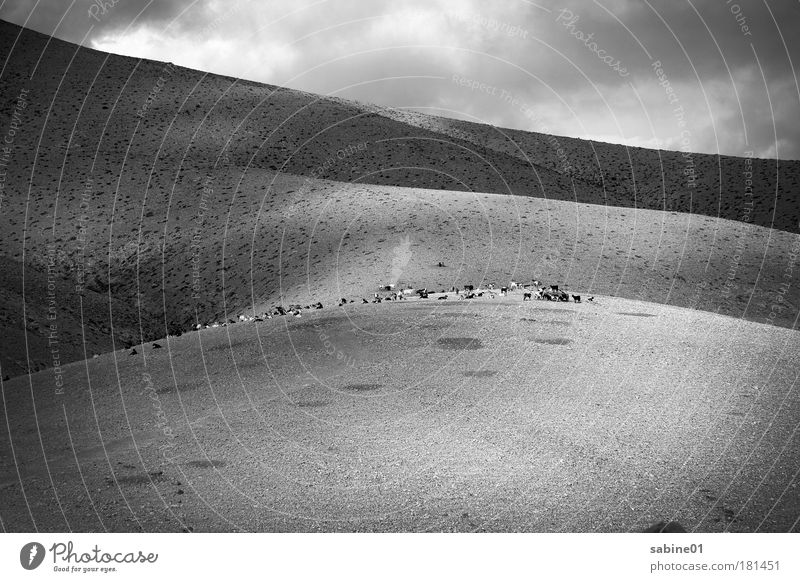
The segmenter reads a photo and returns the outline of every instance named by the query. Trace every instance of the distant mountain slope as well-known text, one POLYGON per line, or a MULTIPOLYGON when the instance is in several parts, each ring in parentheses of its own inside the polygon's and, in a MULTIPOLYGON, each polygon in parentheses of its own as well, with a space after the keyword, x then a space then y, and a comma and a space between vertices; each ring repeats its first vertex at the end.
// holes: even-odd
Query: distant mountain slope
MULTIPOLYGON (((796 233, 800 231, 800 161, 750 158, 647 149, 511 129, 496 128, 481 124, 374 106, 373 111, 386 117, 470 142, 484 150, 504 153, 571 176, 579 183, 596 186, 601 192, 599 199, 577 199, 583 202, 701 214, 745 222, 796 233)), ((584 187, 579 190, 597 196, 597 191, 584 187)))
MULTIPOLYGON (((123 159, 143 164, 154 173, 180 178, 179 168, 210 168, 222 161, 238 167, 251 167, 350 182, 535 196, 589 203, 706 214, 798 233, 799 206, 796 202, 800 161, 752 160, 752 169, 743 158, 656 151, 513 130, 393 110, 205 73, 162 63, 112 55, 80 47, 2 22, 0 26, 0 55, 5 62, 0 115, 11 115, 15 98, 22 88, 31 92, 31 110, 27 112, 31 149, 20 168, 29 168, 35 155, 41 164, 63 166, 62 187, 73 172, 118 175, 123 159), (752 209, 747 204, 744 172, 753 170, 752 209)), ((124 171, 121 184, 132 181, 143 189, 144 173, 124 171)), ((35 179, 37 187, 49 185, 35 179)))
POLYGON ((580 290, 703 309, 789 327, 796 325, 799 285, 781 286, 795 263, 798 204, 790 200, 799 162, 779 162, 780 180, 770 178, 775 161, 754 160, 753 207, 746 216, 743 190, 735 185, 742 159, 693 155, 695 168, 706 168, 690 198, 682 189, 684 162, 681 155, 559 138, 573 169, 566 173, 549 137, 364 105, 86 49, 0 22, 0 132, 14 143, 3 153, 0 210, 0 254, 6 271, 3 331, 15 341, 0 353, 3 376, 53 365, 46 341, 48 272, 59 279, 55 298, 59 326, 73 342, 69 358, 85 357, 80 341, 86 332, 87 353, 164 336, 166 332, 281 304, 368 296, 398 268, 404 281, 437 288, 538 277, 580 290), (720 188, 709 168, 725 168, 720 188), (81 321, 80 302, 93 316, 81 321), (690 210, 730 220, 679 213, 690 210), (38 321, 22 321, 22 309, 38 321), (30 351, 17 349, 27 336, 30 351))

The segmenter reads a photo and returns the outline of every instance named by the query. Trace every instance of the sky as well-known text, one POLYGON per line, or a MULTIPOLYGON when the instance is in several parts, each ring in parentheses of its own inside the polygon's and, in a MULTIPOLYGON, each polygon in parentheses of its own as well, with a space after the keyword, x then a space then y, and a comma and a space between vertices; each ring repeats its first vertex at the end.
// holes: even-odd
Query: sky
POLYGON ((795 71, 800 62, 800 0, 503 0, 74 0, 68 1, 0 0, 0 18, 59 38, 104 51, 171 62, 188 67, 317 93, 518 129, 645 147, 743 156, 800 159, 800 86, 795 71))

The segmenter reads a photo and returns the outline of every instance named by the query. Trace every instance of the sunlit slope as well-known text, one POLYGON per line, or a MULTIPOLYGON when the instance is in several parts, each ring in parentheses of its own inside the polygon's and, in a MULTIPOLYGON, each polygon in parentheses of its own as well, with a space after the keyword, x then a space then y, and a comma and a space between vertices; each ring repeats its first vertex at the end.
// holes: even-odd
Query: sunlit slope
POLYGON ((581 304, 525 302, 513 295, 502 299, 455 302, 434 300, 347 306, 289 318, 193 332, 161 342, 161 350, 144 345, 64 367, 65 393, 55 394, 52 370, 5 382, 4 412, 10 438, 0 440, 0 513, 8 531, 233 531, 635 531, 661 519, 676 519, 693 532, 796 531, 799 506, 794 490, 799 450, 796 444, 798 334, 790 330, 646 302, 609 298, 581 304))
POLYGON ((800 232, 800 204, 796 201, 800 190, 800 161, 757 159, 743 152, 743 157, 706 155, 691 152, 691 139, 682 151, 655 150, 503 128, 498 128, 476 123, 372 106, 371 110, 383 116, 469 142, 481 151, 501 152, 571 176, 577 183, 593 185, 602 190, 601 198, 593 200, 577 193, 576 200, 611 205, 694 213, 740 221, 796 233, 800 232))
POLYGON ((15 274, 4 283, 3 329, 16 341, 0 355, 4 376, 54 364, 45 342, 51 301, 65 338, 69 338, 68 358, 121 345, 274 305, 366 297, 393 280, 434 288, 537 278, 585 292, 637 297, 793 327, 798 305, 794 281, 796 208, 786 204, 786 189, 793 190, 797 163, 753 161, 753 207, 740 206, 743 189, 736 186, 736 173, 744 160, 694 155, 696 168, 723 167, 732 181, 714 190, 715 173, 703 170, 689 204, 681 187, 686 163, 672 154, 559 138, 574 171, 565 174, 548 136, 507 131, 514 143, 491 127, 394 111, 86 49, 0 22, 0 115, 5 133, 14 124, 13 146, 4 160, 0 253, 15 274), (59 278, 54 298, 47 296, 48 276, 59 278), (686 214, 690 211, 736 219, 732 221, 686 214), (636 206, 669 210, 661 214, 632 208, 636 206), (73 343, 83 336, 85 325, 86 351, 73 343), (753 224, 774 225, 786 232, 770 231, 753 224))
POLYGON ((187 172, 237 173, 249 167, 351 182, 536 196, 582 202, 706 214, 797 232, 798 210, 793 198, 798 184, 798 162, 745 159, 647 150, 511 130, 399 111, 204 73, 157 62, 117 56, 75 46, 3 22, 0 53, 9 56, 3 72, 2 112, 11 116, 14 100, 23 89, 31 96, 11 171, 12 178, 27 186, 32 176, 34 200, 44 190, 65 194, 82 188, 84 178, 93 178, 106 198, 119 189, 133 189, 139 193, 185 181, 187 172), (746 193, 745 172, 752 170, 752 189, 746 193))
MULTIPOLYGON (((236 190, 197 178, 196 189, 205 184, 198 198, 194 188, 175 187, 167 216, 151 218, 152 229, 141 236, 143 242, 112 258, 111 267, 87 276, 85 296, 115 299, 116 328, 119 340, 129 341, 132 333, 163 338, 171 323, 182 329, 264 311, 278 304, 322 302, 329 307, 343 297, 353 301, 371 297, 383 284, 400 283, 437 290, 535 279, 558 284, 576 293, 614 295, 704 310, 787 327, 796 324, 798 287, 784 285, 796 262, 797 235, 731 221, 685 214, 615 208, 539 199, 314 181, 251 170, 242 177, 236 190), (130 310, 140 311, 142 330, 130 325, 130 310)), ((121 224, 137 224, 142 211, 136 204, 119 204, 115 211, 121 224)), ((88 243, 85 256, 104 256, 104 245, 88 243)))

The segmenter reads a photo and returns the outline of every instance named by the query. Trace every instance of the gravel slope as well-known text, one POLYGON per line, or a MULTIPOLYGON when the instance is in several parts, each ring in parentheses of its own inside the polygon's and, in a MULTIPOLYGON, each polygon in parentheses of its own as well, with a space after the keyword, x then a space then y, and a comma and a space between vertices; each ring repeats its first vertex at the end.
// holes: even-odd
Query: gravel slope
POLYGON ((798 507, 798 334, 794 331, 686 309, 607 297, 581 303, 522 302, 519 293, 504 299, 467 301, 435 300, 328 308, 306 315, 194 332, 163 342, 164 349, 138 345, 135 357, 121 351, 65 366, 66 394, 55 395, 51 370, 3 384, 4 417, 10 424, 11 443, 3 441, 0 515, 6 530, 218 531, 634 531, 661 519, 675 518, 695 531, 797 531, 798 507))

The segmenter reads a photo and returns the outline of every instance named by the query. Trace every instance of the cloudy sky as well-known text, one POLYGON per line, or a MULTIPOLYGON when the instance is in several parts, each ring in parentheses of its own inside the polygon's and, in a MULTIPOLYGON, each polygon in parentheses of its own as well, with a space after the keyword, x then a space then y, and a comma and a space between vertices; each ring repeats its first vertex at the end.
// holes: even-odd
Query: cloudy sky
POLYGON ((723 0, 503 0, 75 0, 69 1, 0 0, 0 18, 104 51, 173 62, 185 66, 314 92, 516 128, 633 145, 726 154, 800 159, 800 85, 794 71, 800 63, 800 0, 723 0))

